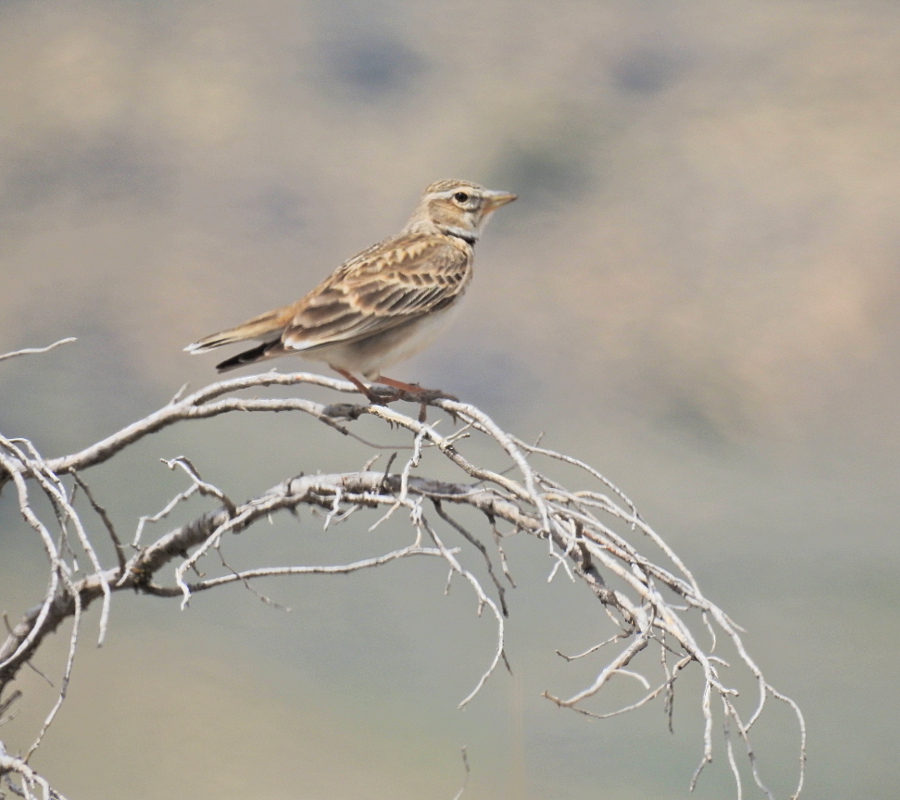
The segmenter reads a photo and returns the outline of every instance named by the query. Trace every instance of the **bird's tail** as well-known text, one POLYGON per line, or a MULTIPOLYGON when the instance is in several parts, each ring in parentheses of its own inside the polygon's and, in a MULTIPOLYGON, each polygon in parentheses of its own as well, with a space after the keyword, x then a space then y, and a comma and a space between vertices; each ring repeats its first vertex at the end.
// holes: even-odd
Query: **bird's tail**
POLYGON ((268 341, 278 338, 290 320, 293 315, 293 306, 286 306, 266 313, 245 322, 235 327, 209 335, 187 346, 183 349, 190 354, 200 354, 221 346, 254 339, 268 341))
POLYGON ((250 364, 270 359, 284 354, 284 349, 280 338, 269 342, 264 342, 257 346, 248 350, 242 352, 218 364, 216 368, 218 372, 222 372, 229 371, 250 364))

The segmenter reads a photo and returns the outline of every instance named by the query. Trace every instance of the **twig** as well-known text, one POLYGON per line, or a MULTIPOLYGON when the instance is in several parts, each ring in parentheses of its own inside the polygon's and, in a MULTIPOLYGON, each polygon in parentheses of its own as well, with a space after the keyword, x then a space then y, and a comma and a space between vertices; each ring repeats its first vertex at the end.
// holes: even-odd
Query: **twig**
POLYGON ((459 800, 467 788, 471 772, 467 756, 467 747, 461 747, 461 756, 465 770, 465 774, 463 784, 454 797, 453 800, 459 800))
POLYGON ((121 572, 125 572, 126 558, 124 548, 112 522, 105 508, 99 505, 94 498, 87 484, 83 481, 78 473, 73 470, 72 475, 77 484, 84 492, 92 508, 102 520, 113 543, 121 572))
POLYGON ((47 346, 35 348, 26 348, 21 350, 0 354, 0 361, 28 355, 45 353, 50 351, 61 345, 77 341, 77 337, 66 337, 47 346))

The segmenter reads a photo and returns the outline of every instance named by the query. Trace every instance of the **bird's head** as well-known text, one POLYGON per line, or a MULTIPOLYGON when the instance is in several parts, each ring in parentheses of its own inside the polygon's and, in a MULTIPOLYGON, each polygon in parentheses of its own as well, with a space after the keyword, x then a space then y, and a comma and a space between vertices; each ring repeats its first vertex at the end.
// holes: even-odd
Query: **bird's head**
POLYGON ((509 192, 490 190, 472 182, 457 180, 444 180, 433 183, 426 188, 418 207, 407 225, 407 229, 435 228, 441 233, 456 236, 472 244, 477 240, 491 214, 500 207, 516 199, 516 195, 509 192))

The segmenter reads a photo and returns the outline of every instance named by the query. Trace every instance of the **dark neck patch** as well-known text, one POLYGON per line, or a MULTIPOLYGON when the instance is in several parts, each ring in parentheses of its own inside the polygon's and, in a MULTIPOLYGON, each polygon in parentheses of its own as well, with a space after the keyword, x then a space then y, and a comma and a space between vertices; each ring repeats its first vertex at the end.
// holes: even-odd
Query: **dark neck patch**
POLYGON ((473 235, 467 235, 460 232, 456 230, 447 230, 442 231, 447 235, 460 239, 472 246, 477 242, 477 236, 473 235))

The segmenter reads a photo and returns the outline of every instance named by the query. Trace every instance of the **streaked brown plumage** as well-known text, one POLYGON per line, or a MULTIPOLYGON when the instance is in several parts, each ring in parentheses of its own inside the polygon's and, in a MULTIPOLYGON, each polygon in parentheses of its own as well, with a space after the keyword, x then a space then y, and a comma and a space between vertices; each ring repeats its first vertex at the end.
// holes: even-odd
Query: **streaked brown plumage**
POLYGON ((327 363, 331 368, 353 381, 371 400, 376 397, 353 374, 406 391, 416 391, 418 387, 384 377, 382 371, 420 352, 438 336, 472 277, 473 247, 493 211, 516 198, 514 194, 488 190, 468 181, 439 181, 427 187, 414 214, 400 233, 365 250, 341 265, 331 276, 297 302, 260 315, 236 327, 206 337, 184 349, 194 355, 227 344, 257 339, 262 343, 218 364, 219 372, 289 354, 327 363))

